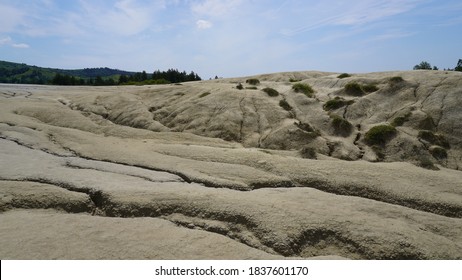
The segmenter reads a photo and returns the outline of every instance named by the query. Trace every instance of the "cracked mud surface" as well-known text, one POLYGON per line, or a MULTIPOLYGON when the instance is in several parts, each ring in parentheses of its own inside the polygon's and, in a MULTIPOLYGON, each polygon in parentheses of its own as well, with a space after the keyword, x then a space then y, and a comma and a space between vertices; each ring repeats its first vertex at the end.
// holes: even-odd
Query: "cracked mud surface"
POLYGON ((283 73, 257 76, 262 83, 258 88, 273 87, 282 94, 278 97, 270 97, 260 90, 236 90, 234 84, 246 78, 185 83, 181 86, 171 85, 136 87, 69 87, 0 85, 0 207, 0 258, 5 259, 278 259, 287 258, 416 259, 462 259, 462 173, 458 170, 461 158, 462 118, 458 109, 462 104, 462 76, 458 73, 414 71, 357 75, 347 79, 337 79, 337 74, 314 72, 283 73), (393 139, 383 147, 384 162, 378 162, 374 150, 363 142, 364 133, 373 126, 407 114, 407 119, 393 139), (444 137, 448 143, 447 158, 431 158, 440 170, 428 170, 414 165, 417 156, 429 156, 435 145, 417 137, 421 129, 444 137), (345 96, 342 87, 351 80, 378 85, 379 91, 360 97, 345 96), (339 137, 331 127, 329 113, 341 115, 355 127, 349 136, 339 137), (312 85, 316 92, 314 99, 291 91, 290 77, 312 85), (322 109, 323 104, 336 96, 355 101, 330 113, 322 109), (317 152, 317 160, 301 158, 300 147, 311 147, 317 152), (401 75, 405 81, 398 85, 389 84, 388 78, 401 75), (281 97, 293 107, 290 113, 279 107, 281 97))

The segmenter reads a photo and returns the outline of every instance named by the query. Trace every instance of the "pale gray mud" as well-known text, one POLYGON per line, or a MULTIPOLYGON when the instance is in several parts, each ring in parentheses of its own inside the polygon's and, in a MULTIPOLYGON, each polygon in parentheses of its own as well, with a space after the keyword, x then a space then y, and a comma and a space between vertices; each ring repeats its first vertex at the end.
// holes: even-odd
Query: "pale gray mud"
POLYGON ((462 259, 462 174, 459 170, 462 157, 462 74, 440 71, 414 71, 363 74, 339 80, 336 73, 310 72, 281 73, 255 76, 260 82, 256 89, 236 90, 237 82, 244 82, 249 77, 168 85, 133 87, 73 87, 0 85, 1 91, 11 93, 0 97, 0 259, 271 259, 294 258, 405 259, 462 259), (376 125, 388 125, 395 128, 393 135, 373 145, 365 134, 376 125), (312 97, 292 91, 291 78, 311 85, 315 92, 312 97), (354 95, 344 86, 355 82, 368 89, 354 95), (274 88, 279 96, 269 96, 263 88, 274 88), (290 105, 290 109, 279 106, 282 98, 290 105))

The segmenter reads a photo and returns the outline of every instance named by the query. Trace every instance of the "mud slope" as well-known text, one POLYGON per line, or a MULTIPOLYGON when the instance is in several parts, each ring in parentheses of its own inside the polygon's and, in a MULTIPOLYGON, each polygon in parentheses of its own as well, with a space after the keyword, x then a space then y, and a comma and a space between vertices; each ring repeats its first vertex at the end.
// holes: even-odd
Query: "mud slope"
POLYGON ((309 72, 278 73, 250 77, 143 87, 72 87, 0 85, 0 259, 243 259, 324 258, 379 259, 462 259, 462 174, 460 170, 462 155, 462 77, 460 73, 437 71, 413 71, 363 74, 356 74, 340 79, 337 73, 309 72), (394 131, 389 135, 374 136, 377 141, 372 144, 369 130, 377 125, 386 125, 394 131), (291 88, 297 83, 309 84, 315 93, 304 95, 291 88), (265 87, 278 91, 278 96, 268 96, 265 87), (245 83, 250 78, 259 79, 257 86, 245 83), (245 89, 236 89, 239 82, 245 89))

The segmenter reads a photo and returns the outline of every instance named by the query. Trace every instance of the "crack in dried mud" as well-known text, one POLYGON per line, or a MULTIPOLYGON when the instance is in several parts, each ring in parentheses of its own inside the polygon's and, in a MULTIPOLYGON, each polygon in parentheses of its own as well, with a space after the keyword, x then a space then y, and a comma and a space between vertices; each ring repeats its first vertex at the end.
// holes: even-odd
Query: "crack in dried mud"
MULTIPOLYGON (((452 205, 426 201, 410 198, 405 199, 400 197, 391 195, 386 192, 365 187, 344 185, 333 185, 326 181, 313 180, 309 182, 299 181, 294 182, 292 181, 280 182, 277 184, 271 184, 256 182, 249 184, 250 188, 242 189, 230 188, 237 191, 251 191, 261 189, 288 188, 296 188, 307 187, 316 189, 324 192, 338 195, 358 197, 369 199, 401 206, 449 217, 462 218, 462 207, 452 205)), ((150 171, 164 172, 178 176, 186 183, 197 183, 209 188, 229 188, 228 186, 202 179, 192 179, 188 176, 180 172, 159 168, 155 168, 142 165, 137 165, 129 164, 117 161, 96 159, 82 155, 75 151, 68 148, 77 158, 99 162, 110 163, 130 167, 134 167, 150 171)), ((0 135, 0 139, 11 141, 21 146, 34 150, 34 148, 26 145, 17 140, 0 135)), ((56 154, 48 151, 41 151, 48 154, 59 157, 72 159, 74 157, 56 154)), ((65 165, 72 168, 86 169, 66 162, 65 165)), ((138 177, 145 179, 147 178, 138 176, 138 177)), ((130 174, 123 175, 134 176, 130 174)), ((47 179, 38 179, 42 181, 47 179)), ((87 168, 97 170, 99 169, 87 168)))
POLYGON ((241 112, 241 116, 239 132, 239 142, 241 142, 242 143, 244 138, 243 133, 244 124, 246 117, 246 113, 244 109, 243 103, 245 98, 245 96, 241 98, 239 102, 239 107, 241 112))
MULTIPOLYGON (((307 229, 297 236, 288 237, 284 243, 267 237, 257 223, 247 216, 237 213, 229 213, 196 207, 181 203, 157 201, 154 205, 146 205, 134 203, 123 203, 112 201, 110 197, 103 192, 88 188, 79 188, 66 183, 51 180, 35 179, 20 180, 20 181, 41 183, 56 186, 70 191, 87 194, 95 205, 90 214, 104 217, 133 218, 147 217, 164 219, 183 227, 196 230, 202 230, 222 235, 253 248, 273 254, 277 254, 287 257, 311 257, 319 255, 341 255, 348 258, 357 259, 377 258, 377 256, 371 253, 361 245, 347 237, 343 233, 328 229, 307 229)), ((419 252, 415 253, 411 250, 406 250, 387 259, 422 259, 423 257, 419 252)), ((76 209, 65 207, 59 207, 71 214, 82 212, 76 209)))
MULTIPOLYGON (((338 195, 358 197, 401 206, 417 210, 431 213, 448 217, 458 218, 462 218, 462 207, 460 206, 436 202, 423 201, 416 198, 407 198, 391 195, 387 192, 376 189, 366 187, 346 185, 341 185, 335 186, 325 182, 320 181, 305 183, 305 187, 310 187, 322 191, 338 195)), ((303 182, 298 182, 299 184, 303 184, 303 182)))

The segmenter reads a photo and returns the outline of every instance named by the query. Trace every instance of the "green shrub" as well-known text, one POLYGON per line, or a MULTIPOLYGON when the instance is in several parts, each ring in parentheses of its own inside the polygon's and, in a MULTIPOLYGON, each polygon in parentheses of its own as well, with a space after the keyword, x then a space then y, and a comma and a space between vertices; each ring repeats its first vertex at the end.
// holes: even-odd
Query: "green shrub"
POLYGON ((286 100, 282 99, 283 100, 280 100, 279 104, 283 109, 287 111, 291 111, 292 109, 292 108, 288 102, 286 100))
POLYGON ((149 85, 166 84, 170 84, 171 82, 165 79, 153 79, 155 80, 149 79, 151 80, 139 81, 140 82, 132 81, 128 81, 121 84, 123 85, 149 85))
POLYGON ((345 136, 346 137, 350 135, 353 127, 351 123, 345 119, 337 115, 333 114, 330 115, 331 119, 331 123, 334 130, 337 135, 345 136))
POLYGON ((354 96, 362 96, 365 94, 363 90, 362 89, 360 84, 356 82, 349 82, 351 83, 347 83, 344 87, 345 91, 346 94, 354 96))
POLYGON ((379 161, 383 161, 385 158, 385 153, 383 147, 379 145, 374 145, 371 147, 372 149, 375 153, 377 157, 378 162, 379 161))
POLYGON ((377 86, 372 84, 360 85, 359 83, 355 82, 349 82, 351 83, 347 83, 344 87, 345 91, 346 94, 354 96, 363 96, 364 94, 374 92, 378 90, 378 88, 377 86))
POLYGON ((450 148, 450 145, 446 138, 442 135, 438 134, 434 134, 433 132, 426 130, 420 130, 417 137, 428 142, 434 145, 440 146, 446 148, 450 148))
POLYGON ((448 155, 446 149, 443 148, 439 146, 435 146, 431 148, 430 147, 430 152, 433 157, 437 159, 443 159, 447 158, 448 155))
POLYGON ((300 80, 299 79, 291 78, 290 77, 289 82, 300 82, 300 80))
POLYGON ((435 166, 433 162, 429 158, 425 156, 421 156, 418 160, 418 164, 417 165, 423 168, 433 170, 439 170, 439 168, 435 166))
POLYGON ((347 73, 343 73, 338 76, 336 77, 340 79, 351 77, 351 75, 347 73))
POLYGON ((260 81, 258 79, 252 78, 251 79, 247 79, 246 82, 247 83, 252 85, 256 85, 260 84, 260 81))
POLYGON ((306 132, 309 137, 314 139, 315 138, 321 135, 320 131, 317 129, 312 127, 310 124, 301 122, 295 122, 294 124, 300 129, 306 132))
POLYGON ((383 145, 395 135, 397 131, 396 131, 395 127, 394 127, 390 125, 377 125, 379 126, 372 127, 365 135, 365 140, 368 145, 383 145))
POLYGON ((253 90, 255 90, 259 89, 255 86, 251 86, 253 87, 246 87, 246 89, 253 90))
POLYGON ((335 98, 328 101, 323 105, 324 110, 328 111, 333 110, 349 105, 353 104, 355 102, 352 100, 347 101, 344 99, 339 97, 335 97, 335 98))
POLYGON ((421 121, 420 122, 418 126, 420 129, 425 130, 433 130, 436 126, 434 122, 432 117, 428 115, 427 114, 426 118, 421 121))
POLYGON ((418 138, 420 138, 431 143, 435 143, 436 139, 435 134, 433 132, 425 130, 421 130, 423 131, 419 131, 418 136, 418 138))
POLYGON ((315 128, 313 128, 310 124, 301 122, 294 122, 294 126, 295 124, 299 129, 304 131, 307 138, 308 137, 310 139, 314 139, 321 135, 320 131, 315 128))
POLYGON ((295 92, 299 92, 304 94, 308 97, 312 98, 314 95, 314 91, 310 85, 303 83, 297 83, 292 86, 292 88, 295 92))
POLYGON ((235 87, 239 90, 242 90, 244 88, 242 84, 241 83, 237 83, 239 84, 235 87))
POLYGON ((371 93, 377 91, 379 89, 376 85, 372 84, 361 85, 363 91, 367 93, 371 93))
POLYGON ((402 77, 398 76, 394 76, 394 77, 389 78, 389 80, 388 80, 390 84, 397 84, 405 81, 404 80, 402 77))
POLYGON ((406 121, 405 117, 402 116, 394 118, 391 124, 391 125, 395 127, 402 126, 406 121))
POLYGON ((272 88, 266 87, 268 88, 263 88, 265 89, 261 90, 268 94, 268 96, 273 97, 275 97, 279 95, 279 92, 276 90, 272 88))
POLYGON ((294 124, 299 128, 302 130, 306 131, 307 132, 314 132, 317 131, 313 128, 312 128, 310 124, 301 122, 295 122, 294 124))
POLYGON ((210 92, 206 92, 202 93, 199 97, 200 98, 202 98, 211 94, 210 92))
POLYGON ((300 150, 300 154, 302 158, 312 159, 316 159, 317 158, 316 151, 314 148, 310 147, 304 147, 300 150))
POLYGON ((406 122, 408 121, 410 116, 411 116, 411 112, 408 112, 407 114, 403 116, 399 116, 393 119, 391 125, 395 127, 401 126, 406 122))

